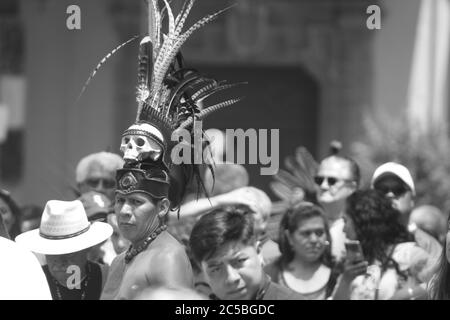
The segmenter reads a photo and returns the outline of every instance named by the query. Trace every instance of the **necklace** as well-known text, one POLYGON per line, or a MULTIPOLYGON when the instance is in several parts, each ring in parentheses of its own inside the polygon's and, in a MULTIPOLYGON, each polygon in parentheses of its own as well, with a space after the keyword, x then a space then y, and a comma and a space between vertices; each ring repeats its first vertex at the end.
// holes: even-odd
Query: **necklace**
POLYGON ((131 244, 127 251, 125 255, 125 263, 128 264, 134 257, 147 248, 150 243, 162 232, 167 229, 167 225, 163 225, 159 227, 154 231, 149 236, 142 244, 135 248, 134 249, 132 245, 131 244))
MULTIPOLYGON (((80 300, 85 300, 86 296, 87 288, 89 282, 90 270, 90 265, 88 261, 86 269, 87 274, 85 278, 81 281, 82 285, 80 291, 81 289, 81 295, 80 300)), ((55 285, 57 300, 64 300, 60 289, 61 284, 52 276, 53 281, 55 285)))

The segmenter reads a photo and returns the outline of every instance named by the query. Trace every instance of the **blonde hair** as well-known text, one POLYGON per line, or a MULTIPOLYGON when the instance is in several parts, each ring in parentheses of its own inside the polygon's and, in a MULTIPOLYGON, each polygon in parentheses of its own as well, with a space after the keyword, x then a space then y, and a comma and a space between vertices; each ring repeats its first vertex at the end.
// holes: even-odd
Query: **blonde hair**
POLYGON ((115 172, 118 169, 122 168, 124 164, 124 160, 118 155, 113 153, 107 152, 100 152, 96 153, 90 154, 81 159, 77 165, 75 174, 77 183, 81 183, 85 181, 87 177, 88 171, 89 173, 89 168, 95 164, 99 165, 107 171, 115 172))

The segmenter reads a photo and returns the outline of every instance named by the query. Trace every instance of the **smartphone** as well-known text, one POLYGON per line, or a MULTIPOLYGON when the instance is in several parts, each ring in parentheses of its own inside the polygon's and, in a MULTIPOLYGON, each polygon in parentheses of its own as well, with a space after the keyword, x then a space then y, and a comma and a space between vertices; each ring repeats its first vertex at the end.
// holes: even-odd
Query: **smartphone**
POLYGON ((349 261, 356 263, 364 260, 364 257, 361 245, 359 241, 357 240, 348 240, 345 242, 346 252, 346 256, 349 261))

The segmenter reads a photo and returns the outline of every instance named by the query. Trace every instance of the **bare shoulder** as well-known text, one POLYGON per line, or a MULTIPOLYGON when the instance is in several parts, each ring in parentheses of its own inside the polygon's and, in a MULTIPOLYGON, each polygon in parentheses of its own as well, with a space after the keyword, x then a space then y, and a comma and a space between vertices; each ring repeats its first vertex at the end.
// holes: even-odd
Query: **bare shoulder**
POLYGON ((180 243, 168 232, 164 232, 153 241, 148 249, 147 259, 148 265, 146 275, 149 283, 172 286, 191 287, 193 282, 192 268, 184 246, 180 243))
POLYGON ((176 261, 179 263, 184 261, 187 257, 186 251, 183 245, 177 240, 168 232, 163 232, 156 240, 149 246, 149 250, 151 253, 152 260, 158 264, 160 264, 163 262, 172 263, 176 261))

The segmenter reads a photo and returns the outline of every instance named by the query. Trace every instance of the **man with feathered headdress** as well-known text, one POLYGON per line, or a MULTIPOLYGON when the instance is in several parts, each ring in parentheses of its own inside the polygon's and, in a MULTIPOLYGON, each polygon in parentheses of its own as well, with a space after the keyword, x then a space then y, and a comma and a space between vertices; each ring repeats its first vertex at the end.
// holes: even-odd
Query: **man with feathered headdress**
POLYGON ((138 77, 138 107, 136 121, 122 135, 121 149, 126 164, 116 172, 117 185, 115 210, 120 231, 131 243, 129 249, 114 260, 101 299, 131 299, 147 287, 164 286, 172 288, 193 287, 192 269, 184 248, 166 229, 167 212, 180 207, 187 186, 196 176, 199 186, 203 186, 199 173, 199 166, 203 161, 204 135, 202 131, 198 132, 197 122, 217 110, 235 103, 240 99, 232 99, 210 106, 205 106, 204 99, 219 91, 232 87, 233 85, 207 78, 195 70, 185 68, 179 50, 182 45, 194 31, 217 17, 221 11, 203 18, 185 31, 183 26, 195 0, 186 0, 179 14, 175 18, 168 2, 164 0, 164 8, 160 11, 158 0, 152 0, 148 2, 149 22, 149 34, 140 42, 138 77), (165 15, 168 20, 168 32, 164 35, 160 29, 165 15), (200 137, 200 153, 194 137, 200 137))

